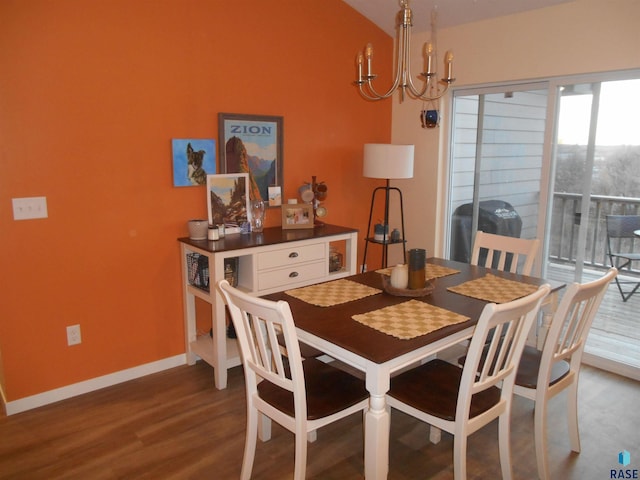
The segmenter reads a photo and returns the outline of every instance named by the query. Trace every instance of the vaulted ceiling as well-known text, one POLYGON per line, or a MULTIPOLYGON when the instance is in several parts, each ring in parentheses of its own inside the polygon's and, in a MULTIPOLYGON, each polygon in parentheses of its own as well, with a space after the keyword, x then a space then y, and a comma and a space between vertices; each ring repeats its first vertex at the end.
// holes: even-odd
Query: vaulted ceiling
MULTIPOLYGON (((570 2, 575 0, 412 0, 409 5, 413 13, 413 32, 420 32, 430 31, 431 13, 435 7, 437 13, 437 28, 442 28, 493 18, 570 2)), ((342 0, 381 28, 391 36, 395 36, 395 17, 400 8, 400 0, 342 0)))

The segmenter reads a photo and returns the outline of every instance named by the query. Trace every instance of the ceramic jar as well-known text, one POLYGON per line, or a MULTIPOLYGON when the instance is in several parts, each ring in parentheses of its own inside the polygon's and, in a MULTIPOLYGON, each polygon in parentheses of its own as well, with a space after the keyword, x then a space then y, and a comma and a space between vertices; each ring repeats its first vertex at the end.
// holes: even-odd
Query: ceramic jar
POLYGON ((392 287, 399 289, 406 289, 408 285, 409 279, 408 266, 405 264, 400 264, 392 268, 390 281, 392 287))
POLYGON ((189 220, 188 224, 189 238, 193 240, 207 240, 208 224, 208 220, 195 219, 193 220, 189 220))

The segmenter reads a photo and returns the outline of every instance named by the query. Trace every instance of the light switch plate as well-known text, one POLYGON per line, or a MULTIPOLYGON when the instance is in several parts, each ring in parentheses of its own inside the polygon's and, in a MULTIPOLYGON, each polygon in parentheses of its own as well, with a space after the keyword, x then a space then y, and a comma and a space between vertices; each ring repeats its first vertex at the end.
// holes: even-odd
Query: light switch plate
POLYGON ((47 204, 46 197, 26 197, 22 198, 12 198, 14 220, 20 220, 44 218, 48 218, 47 204))

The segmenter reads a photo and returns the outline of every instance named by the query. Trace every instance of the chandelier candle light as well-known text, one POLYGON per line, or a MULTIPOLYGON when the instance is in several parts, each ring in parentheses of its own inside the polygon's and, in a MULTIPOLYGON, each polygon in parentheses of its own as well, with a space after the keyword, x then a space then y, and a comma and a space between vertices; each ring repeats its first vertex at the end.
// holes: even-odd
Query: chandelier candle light
POLYGON ((400 0, 401 9, 396 16, 396 28, 397 32, 396 41, 396 70, 394 83, 386 93, 381 94, 376 91, 373 85, 373 81, 377 76, 372 71, 373 45, 368 43, 363 53, 359 52, 357 56, 357 80, 353 83, 358 87, 361 94, 365 99, 374 101, 388 98, 400 87, 400 102, 404 101, 405 92, 412 98, 427 101, 437 100, 443 96, 454 81, 453 74, 453 55, 452 51, 447 51, 444 58, 445 75, 439 82, 445 87, 441 88, 438 84, 435 67, 437 62, 436 29, 436 10, 432 11, 431 19, 432 37, 431 41, 425 44, 424 51, 426 71, 420 74, 425 83, 420 90, 414 84, 410 64, 412 13, 409 7, 409 0, 400 0), (367 74, 363 73, 365 58, 367 74))

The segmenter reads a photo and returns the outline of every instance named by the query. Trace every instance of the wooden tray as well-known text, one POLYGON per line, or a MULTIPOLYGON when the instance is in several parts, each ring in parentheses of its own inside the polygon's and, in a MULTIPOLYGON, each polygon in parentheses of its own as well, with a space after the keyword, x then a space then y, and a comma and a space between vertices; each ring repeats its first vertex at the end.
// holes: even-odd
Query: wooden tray
POLYGON ((420 289, 401 289, 393 287, 391 284, 389 275, 381 274, 382 279, 382 283, 384 291, 390 294, 395 296, 416 297, 421 297, 426 296, 432 293, 435 287, 431 282, 426 282, 424 288, 420 289))

